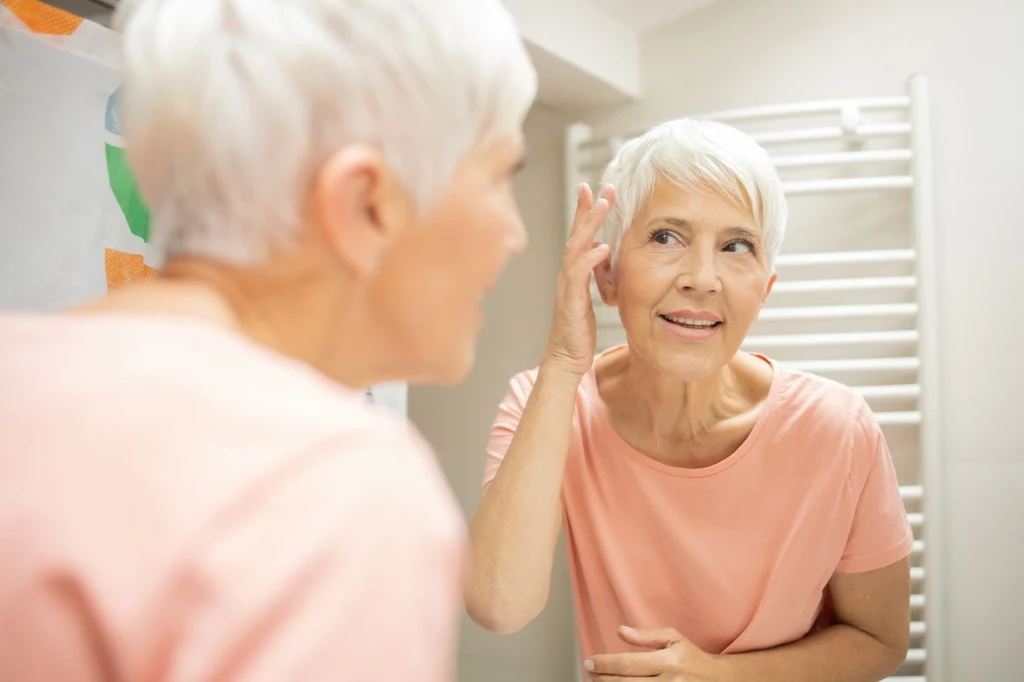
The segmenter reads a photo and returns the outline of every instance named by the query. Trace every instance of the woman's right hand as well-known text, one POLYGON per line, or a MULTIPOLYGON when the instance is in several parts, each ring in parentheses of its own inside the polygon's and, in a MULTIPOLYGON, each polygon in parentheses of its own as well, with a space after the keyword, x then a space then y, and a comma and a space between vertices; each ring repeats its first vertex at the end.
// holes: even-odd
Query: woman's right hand
POLYGON ((554 315, 548 343, 541 366, 581 377, 590 369, 594 359, 596 343, 596 319, 590 291, 590 278, 594 269, 610 256, 609 245, 594 242, 598 230, 606 218, 615 199, 615 189, 606 186, 596 202, 589 186, 584 184, 579 188, 577 208, 557 282, 554 315))

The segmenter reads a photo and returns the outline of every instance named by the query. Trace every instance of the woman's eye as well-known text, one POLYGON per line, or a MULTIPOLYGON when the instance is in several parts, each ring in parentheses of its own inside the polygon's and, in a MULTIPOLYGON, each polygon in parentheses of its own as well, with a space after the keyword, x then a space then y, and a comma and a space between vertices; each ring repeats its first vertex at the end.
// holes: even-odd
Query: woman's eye
POLYGON ((662 229, 651 231, 650 240, 661 245, 668 245, 679 239, 670 231, 662 229))
POLYGON ((755 253, 755 246, 750 242, 745 240, 735 240, 725 246, 725 251, 736 253, 755 253))

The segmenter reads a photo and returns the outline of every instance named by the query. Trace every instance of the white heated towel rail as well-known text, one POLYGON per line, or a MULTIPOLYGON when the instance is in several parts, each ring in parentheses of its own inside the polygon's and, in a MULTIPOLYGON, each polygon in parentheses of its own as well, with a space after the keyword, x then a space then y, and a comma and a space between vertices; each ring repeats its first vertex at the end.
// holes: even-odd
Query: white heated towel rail
MULTIPOLYGON (((904 668, 891 682, 945 682, 942 592, 942 476, 937 407, 938 381, 933 217, 927 83, 924 74, 910 77, 905 96, 788 104, 714 113, 698 116, 727 122, 748 132, 769 151, 781 175, 793 216, 800 211, 801 201, 838 202, 861 196, 883 196, 904 206, 899 224, 893 224, 883 247, 823 252, 787 253, 777 259, 779 279, 744 348, 762 352, 787 365, 845 382, 869 402, 890 443, 910 444, 914 471, 901 470, 901 491, 915 538, 912 560, 912 645, 904 668)), ((579 182, 599 183, 602 170, 624 141, 643 132, 602 136, 583 124, 568 128, 566 145, 567 209, 571 219, 579 182)), ((604 306, 594 291, 600 349, 626 341, 617 312, 604 306)))

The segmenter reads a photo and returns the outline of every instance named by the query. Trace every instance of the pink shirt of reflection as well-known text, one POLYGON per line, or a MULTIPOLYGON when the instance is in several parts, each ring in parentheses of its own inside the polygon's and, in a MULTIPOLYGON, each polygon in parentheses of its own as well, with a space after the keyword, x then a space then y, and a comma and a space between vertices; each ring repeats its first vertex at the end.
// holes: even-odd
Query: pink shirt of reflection
POLYGON ((194 322, 126 315, 0 317, 0 679, 24 682, 124 680, 154 682, 388 680, 435 682, 452 679, 464 537, 461 518, 430 450, 405 422, 366 405, 360 393, 344 390, 307 367, 226 332, 194 322))
MULTIPOLYGON (((633 449, 611 428, 593 369, 579 385, 562 495, 582 657, 633 650, 616 635, 620 626, 675 629, 705 651, 716 654, 763 650, 798 641, 827 619, 826 586, 835 572, 858 573, 883 568, 910 555, 914 539, 902 502, 893 463, 882 432, 865 400, 851 389, 829 380, 771 363, 774 370, 770 391, 754 428, 738 450, 719 463, 700 469, 676 468, 654 460, 633 449)), ((493 480, 507 452, 537 376, 536 370, 515 375, 492 428, 483 480, 493 480)), ((605 352, 624 352, 623 346, 605 352)))

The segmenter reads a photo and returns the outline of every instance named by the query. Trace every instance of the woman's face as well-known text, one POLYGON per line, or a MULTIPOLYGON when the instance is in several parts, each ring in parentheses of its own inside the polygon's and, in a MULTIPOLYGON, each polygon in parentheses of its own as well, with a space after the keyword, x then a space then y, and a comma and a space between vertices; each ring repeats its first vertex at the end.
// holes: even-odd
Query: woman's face
POLYGON ((695 380, 711 374, 734 358, 770 291, 775 278, 768 268, 761 230, 751 214, 716 194, 681 188, 667 181, 660 181, 624 236, 614 266, 606 266, 598 271, 598 282, 607 303, 618 307, 631 350, 658 371, 685 380, 695 380))
POLYGON ((511 177, 523 159, 522 137, 510 137, 471 151, 460 163, 448 192, 406 229, 380 265, 374 307, 386 311, 388 334, 406 375, 413 380, 452 383, 462 380, 472 367, 477 336, 483 321, 482 301, 512 256, 523 251, 528 241, 514 196, 511 177))

